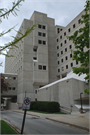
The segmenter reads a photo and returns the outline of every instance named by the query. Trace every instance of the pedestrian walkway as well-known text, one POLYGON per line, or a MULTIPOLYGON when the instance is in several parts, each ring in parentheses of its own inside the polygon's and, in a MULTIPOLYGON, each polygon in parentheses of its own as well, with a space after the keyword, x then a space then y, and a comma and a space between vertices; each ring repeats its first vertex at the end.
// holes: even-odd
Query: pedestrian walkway
MULTIPOLYGON (((45 114, 41 113, 31 112, 27 111, 27 114, 30 115, 37 117, 45 118, 46 119, 61 123, 65 124, 78 128, 88 131, 89 131, 90 126, 89 123, 90 112, 87 112, 82 114, 79 112, 73 112, 70 114, 45 114)), ((24 112, 23 110, 13 110, 12 111, 21 113, 25 113, 24 112)))

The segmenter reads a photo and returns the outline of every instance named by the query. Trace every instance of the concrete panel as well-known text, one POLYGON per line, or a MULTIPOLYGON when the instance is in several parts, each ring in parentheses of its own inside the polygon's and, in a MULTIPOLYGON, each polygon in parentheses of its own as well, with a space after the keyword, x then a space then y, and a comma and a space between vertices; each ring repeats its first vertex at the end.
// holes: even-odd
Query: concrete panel
POLYGON ((28 71, 24 71, 23 75, 23 79, 24 81, 28 81, 33 82, 33 72, 28 71))
POLYGON ((32 71, 33 73, 33 61, 32 63, 26 62, 24 62, 23 70, 26 71, 32 71))
POLYGON ((17 94, 19 94, 23 92, 23 81, 22 81, 18 83, 18 89, 17 94))
POLYGON ((46 47, 42 46, 39 46, 37 50, 37 53, 40 53, 44 55, 45 54, 49 55, 48 54, 48 47, 44 46, 46 47))
POLYGON ((23 91, 27 91, 27 93, 33 93, 34 92, 33 87, 33 82, 28 81, 24 81, 23 84, 23 91))
POLYGON ((31 45, 32 47, 33 43, 33 38, 27 37, 29 38, 25 37, 27 38, 24 38, 24 44, 29 45, 31 45))
POLYGON ((37 54, 38 60, 38 62, 44 64, 48 64, 48 55, 41 54, 37 54))
POLYGON ((22 81, 23 79, 23 71, 19 73, 18 76, 18 83, 22 81))
POLYGON ((33 46, 29 45, 25 45, 24 43, 24 53, 31 53, 33 56, 33 46))
POLYGON ((27 28, 32 26, 33 25, 33 21, 25 19, 23 21, 23 25, 26 30, 27 28))
POLYGON ((33 82, 39 82, 44 83, 48 83, 48 72, 46 71, 34 71, 33 74, 33 82))
POLYGON ((24 53, 23 61, 26 62, 33 62, 33 56, 34 55, 30 54, 26 53, 28 54, 24 53))

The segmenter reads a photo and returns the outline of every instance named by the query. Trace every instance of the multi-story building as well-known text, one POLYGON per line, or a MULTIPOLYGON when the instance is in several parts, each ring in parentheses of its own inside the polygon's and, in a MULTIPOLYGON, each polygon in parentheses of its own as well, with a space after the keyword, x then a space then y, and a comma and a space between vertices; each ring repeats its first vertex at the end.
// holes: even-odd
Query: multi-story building
MULTIPOLYGON (((71 40, 67 39, 67 37, 73 35, 73 33, 77 30, 78 30, 84 26, 84 25, 80 23, 81 19, 81 17, 84 13, 84 11, 83 11, 73 20, 65 27, 61 29, 60 27, 57 27, 57 33, 58 33, 56 37, 56 46, 57 52, 56 50, 57 54, 57 79, 60 79, 65 77, 70 70, 72 70, 72 67, 79 67, 80 65, 80 63, 75 61, 72 61, 72 59, 73 51, 71 50, 75 50, 75 46, 71 40)), ((85 51, 85 47, 84 49, 81 51, 85 51)))
MULTIPOLYGON (((85 12, 83 11, 71 22, 65 27, 61 26, 55 26, 55 20, 46 16, 48 15, 46 14, 34 11, 33 15, 31 16, 30 20, 24 19, 21 26, 19 30, 22 33, 24 33, 28 27, 32 27, 32 26, 35 22, 39 23, 37 27, 30 34, 17 44, 18 48, 13 47, 13 48, 9 50, 8 55, 12 54, 16 57, 6 57, 5 66, 5 73, 17 73, 18 75, 18 85, 17 98, 17 102, 22 105, 23 99, 25 96, 25 91, 27 91, 26 95, 32 99, 30 100, 37 100, 37 97, 35 93, 35 90, 50 83, 62 78, 65 77, 68 72, 71 71, 73 66, 77 66, 76 67, 80 66, 80 63, 73 61, 72 60, 72 54, 71 49, 75 50, 75 47, 73 43, 67 39, 67 36, 70 36, 77 30, 84 26, 80 24, 81 16, 85 12)), ((20 36, 19 34, 15 36, 20 36)))
POLYGON ((24 19, 24 20, 19 30, 22 33, 24 33, 28 27, 32 27, 32 26, 35 22, 39 22, 38 27, 37 27, 32 31, 33 32, 23 39, 23 42, 21 41, 17 44, 18 48, 13 47, 15 48, 9 50, 8 55, 14 54, 13 55, 16 57, 12 57, 10 58, 6 57, 5 72, 6 73, 18 73, 18 84, 17 99, 18 103, 22 103, 25 96, 25 91, 27 91, 28 98, 29 97, 31 97, 31 100, 36 100, 35 93, 35 89, 36 89, 45 85, 56 80, 56 53, 55 48, 56 50, 55 41, 55 20, 51 18, 47 17, 47 15, 42 13, 37 12, 35 11, 31 17, 30 20, 24 19))

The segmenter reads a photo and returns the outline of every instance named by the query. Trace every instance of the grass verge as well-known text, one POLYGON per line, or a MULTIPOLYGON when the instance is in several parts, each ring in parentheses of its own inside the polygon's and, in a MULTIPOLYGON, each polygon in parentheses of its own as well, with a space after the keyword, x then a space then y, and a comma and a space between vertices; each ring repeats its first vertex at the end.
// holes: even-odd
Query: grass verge
POLYGON ((34 110, 29 110, 27 111, 34 112, 47 114, 67 114, 62 112, 51 113, 42 111, 34 110))
POLYGON ((19 134, 15 132, 5 121, 1 120, 1 134, 19 134))

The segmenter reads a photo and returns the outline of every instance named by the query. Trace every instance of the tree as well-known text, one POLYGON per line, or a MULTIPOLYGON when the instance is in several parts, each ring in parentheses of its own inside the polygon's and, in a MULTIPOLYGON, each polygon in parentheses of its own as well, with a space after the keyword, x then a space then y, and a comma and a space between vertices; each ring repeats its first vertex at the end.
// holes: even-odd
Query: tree
MULTIPOLYGON (((89 0, 86 0, 86 3, 84 11, 85 11, 85 14, 81 16, 82 18, 80 23, 85 25, 83 26, 85 27, 78 29, 80 30, 76 30, 74 34, 66 38, 69 38, 69 40, 72 40, 75 45, 75 50, 73 51, 73 55, 72 59, 75 60, 77 61, 75 62, 80 62, 81 64, 81 66, 79 67, 73 67, 73 72, 77 74, 79 74, 79 77, 82 73, 85 74, 86 74, 85 80, 87 80, 88 84, 90 80, 89 79, 89 74, 90 76, 89 69, 89 56, 90 52, 89 43, 89 22, 90 24, 89 15, 89 4, 90 4, 89 0), (86 51, 83 51, 84 48, 86 48, 86 51)), ((85 89, 84 92, 88 94, 89 94, 89 89, 85 89)))
POLYGON ((4 80, 6 79, 2 78, 1 79, 1 94, 3 91, 7 91, 8 89, 9 83, 4 80))
MULTIPOLYGON (((32 27, 27 29, 23 35, 20 31, 17 31, 17 32, 20 36, 15 37, 13 36, 12 36, 14 39, 8 43, 4 44, 4 46, 2 45, 0 45, 0 54, 4 55, 8 57, 13 57, 13 55, 10 55, 10 56, 7 54, 8 50, 12 47, 18 47, 16 44, 25 37, 33 31, 31 30, 35 30, 34 29, 37 25, 39 23, 35 23, 32 27)), ((0 9, 0 23, 2 23, 2 18, 7 19, 8 19, 10 13, 11 13, 15 16, 17 16, 17 15, 16 11, 20 11, 18 9, 21 4, 20 3, 25 0, 17 0, 16 4, 15 2, 12 3, 13 5, 11 9, 8 9, 4 8, 0 9)), ((10 32, 15 28, 15 26, 6 31, 2 31, 0 34, 0 38, 1 37, 10 32)), ((1 67, 2 63, 2 61, 0 64, 1 67)))

